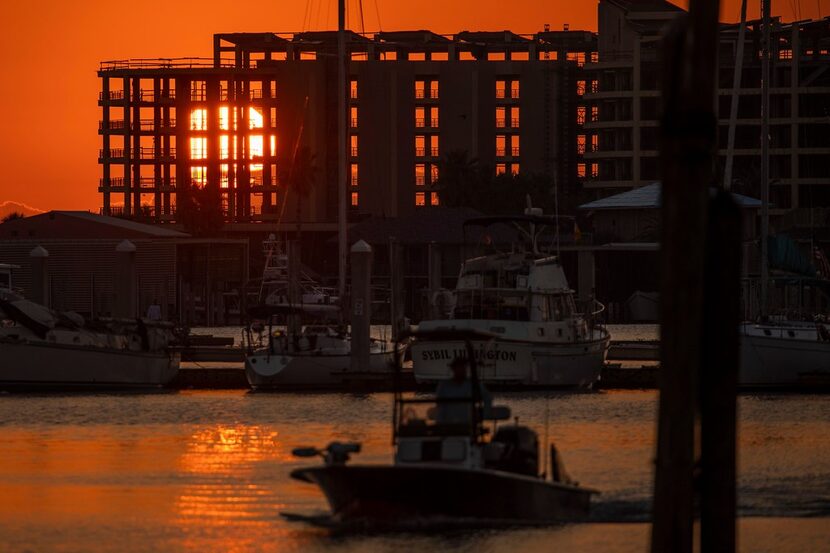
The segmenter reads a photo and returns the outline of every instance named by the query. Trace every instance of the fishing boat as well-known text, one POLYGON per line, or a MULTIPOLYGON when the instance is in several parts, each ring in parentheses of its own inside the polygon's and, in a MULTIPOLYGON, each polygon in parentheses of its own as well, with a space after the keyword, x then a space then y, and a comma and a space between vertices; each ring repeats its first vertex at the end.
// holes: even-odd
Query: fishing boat
POLYGON ((249 384, 254 390, 343 389, 356 382, 386 386, 391 382, 395 355, 395 345, 382 340, 370 340, 369 365, 358 370, 352 370, 351 337, 345 328, 327 324, 303 324, 303 320, 315 314, 305 310, 305 306, 264 306, 253 307, 250 313, 257 322, 247 327, 245 333, 245 371, 249 384), (274 323, 286 322, 285 326, 274 323))
MULTIPOLYGON (((448 301, 452 306, 449 319, 422 320, 418 329, 429 332, 445 329, 486 331, 498 335, 493 341, 474 342, 473 350, 480 367, 480 379, 489 385, 529 387, 589 388, 599 379, 610 341, 610 334, 595 318, 604 308, 594 301, 589 313, 578 311, 558 256, 542 252, 539 244, 541 232, 557 225, 557 218, 543 215, 541 209, 528 207, 524 215, 474 218, 465 222, 465 226, 489 227, 498 224, 508 224, 519 232, 521 239, 508 251, 496 251, 466 260, 462 265, 456 288, 448 301)), ((436 382, 450 377, 449 361, 466 353, 462 343, 432 342, 424 338, 414 340, 411 345, 414 375, 418 382, 436 382)))
POLYGON ((536 432, 518 422, 498 424, 511 418, 509 407, 489 405, 486 392, 479 380, 477 360, 473 354, 474 343, 494 339, 493 334, 467 330, 418 332, 411 336, 416 339, 464 344, 468 351, 469 383, 466 394, 442 395, 440 388, 434 397, 406 396, 397 387, 394 396, 392 431, 394 455, 390 464, 349 464, 350 455, 361 452, 361 444, 334 442, 323 448, 297 448, 293 453, 300 457, 322 456, 324 465, 296 469, 291 474, 292 478, 318 486, 327 499, 332 514, 325 518, 286 514, 287 518, 333 527, 381 528, 386 527, 419 528, 437 524, 487 526, 500 525, 545 524, 583 520, 589 515, 591 497, 597 491, 580 485, 568 476, 556 448, 550 445, 549 471, 545 454, 540 463, 540 450, 545 449, 536 432))
POLYGON ((176 376, 179 366, 179 354, 170 351, 169 346, 172 336, 172 324, 138 319, 99 319, 88 321, 75 312, 57 312, 26 299, 9 288, 0 289, 0 389, 42 389, 103 388, 110 389, 163 387, 176 376))

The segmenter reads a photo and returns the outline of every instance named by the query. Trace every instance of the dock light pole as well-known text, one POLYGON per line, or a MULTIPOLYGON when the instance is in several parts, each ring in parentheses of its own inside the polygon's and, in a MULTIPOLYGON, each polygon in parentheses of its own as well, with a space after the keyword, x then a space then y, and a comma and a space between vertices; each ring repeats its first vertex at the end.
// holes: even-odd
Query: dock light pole
POLYGON ((363 240, 359 240, 352 246, 350 255, 351 259, 352 284, 351 295, 351 370, 355 372, 367 372, 370 368, 370 349, 371 293, 371 269, 373 253, 372 247, 363 240))

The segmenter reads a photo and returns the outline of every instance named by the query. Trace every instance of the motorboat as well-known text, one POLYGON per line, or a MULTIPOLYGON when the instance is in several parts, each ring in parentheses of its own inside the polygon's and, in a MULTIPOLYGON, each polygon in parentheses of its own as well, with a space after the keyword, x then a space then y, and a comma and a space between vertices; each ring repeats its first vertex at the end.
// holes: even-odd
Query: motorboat
POLYGON ((748 322, 741 325, 740 337, 741 351, 741 362, 739 374, 739 386, 746 388, 799 388, 812 389, 830 386, 830 329, 826 323, 820 320, 812 321, 798 321, 769 319, 763 322, 752 323, 748 322))
MULTIPOLYGON (((529 207, 522 216, 482 217, 466 221, 465 226, 489 227, 498 224, 506 224, 518 231, 521 239, 507 251, 499 251, 492 247, 489 253, 468 259, 463 263, 452 298, 444 302, 452 305, 449 318, 421 321, 419 329, 427 332, 445 329, 486 331, 498 335, 494 340, 474 343, 473 349, 480 366, 480 379, 488 385, 530 387, 589 388, 599 379, 610 342, 609 332, 595 320, 603 307, 593 300, 588 310, 578 310, 558 256, 540 251, 540 235, 545 229, 557 226, 557 218, 544 216, 540 209, 529 207)), ((414 376, 418 382, 436 382, 450 377, 449 364, 456 357, 466 355, 463 343, 433 343, 428 340, 416 339, 411 344, 414 376)))
POLYGON ((138 319, 97 319, 88 321, 75 312, 58 312, 24 298, 9 288, 0 289, 0 389, 38 389, 105 388, 110 389, 163 387, 175 377, 179 368, 179 354, 170 351, 169 346, 173 336, 171 323, 138 319))
POLYGON ((327 324, 304 324, 300 321, 289 319, 307 317, 315 313, 305 311, 305 307, 267 306, 254 307, 251 312, 256 322, 247 327, 245 337, 245 372, 249 383, 253 390, 342 389, 358 382, 388 386, 391 381, 395 356, 394 344, 381 340, 370 340, 369 365, 356 370, 351 368, 351 337, 345 328, 327 324), (290 324, 283 326, 273 324, 280 321, 280 316, 290 324))
POLYGON ((397 387, 394 396, 392 431, 394 454, 390 464, 349 464, 350 456, 361 451, 361 444, 334 442, 323 448, 297 448, 293 453, 301 457, 322 456, 323 465, 296 469, 291 474, 292 478, 318 486, 327 499, 331 513, 325 518, 286 514, 288 518, 336 528, 420 528, 436 524, 488 526, 498 525, 547 524, 583 520, 589 515, 591 499, 596 490, 581 486, 567 475, 555 446, 550 446, 549 467, 540 452, 548 444, 541 444, 536 431, 517 422, 498 424, 511 418, 510 408, 491 405, 477 375, 478 361, 472 353, 475 343, 494 338, 481 331, 416 331, 414 338, 465 344, 469 354, 469 393, 442 395, 440 387, 434 396, 405 394, 397 387))

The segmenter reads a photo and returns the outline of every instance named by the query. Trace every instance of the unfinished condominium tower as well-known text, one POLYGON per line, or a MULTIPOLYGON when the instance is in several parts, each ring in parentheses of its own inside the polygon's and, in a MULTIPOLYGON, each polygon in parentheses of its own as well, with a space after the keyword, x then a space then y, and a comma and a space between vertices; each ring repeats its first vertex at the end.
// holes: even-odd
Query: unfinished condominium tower
MULTIPOLYGON (((103 62, 99 70, 102 142, 99 156, 103 212, 159 222, 180 221, 184 197, 196 190, 216 191, 225 222, 235 224, 265 221, 291 222, 299 216, 316 230, 331 229, 337 213, 337 41, 335 32, 308 32, 288 36, 269 33, 215 34, 212 59, 164 59, 103 62), (286 184, 298 180, 305 183, 292 194, 286 184)), ((585 170, 577 113, 585 108, 581 96, 592 87, 582 78, 583 65, 596 55, 596 35, 590 32, 546 30, 530 36, 506 32, 463 32, 449 37, 427 31, 385 32, 370 36, 347 32, 348 67, 347 162, 347 197, 354 213, 395 217, 441 204, 437 186, 439 159, 448 152, 461 150, 494 172, 525 172, 547 175, 565 193, 577 190, 585 170)))

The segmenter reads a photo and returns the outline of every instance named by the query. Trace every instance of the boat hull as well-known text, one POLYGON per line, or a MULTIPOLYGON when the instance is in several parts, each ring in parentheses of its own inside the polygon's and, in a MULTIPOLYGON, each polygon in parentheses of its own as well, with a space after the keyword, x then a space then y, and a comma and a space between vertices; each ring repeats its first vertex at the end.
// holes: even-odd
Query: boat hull
POLYGON ((388 522, 418 519, 470 519, 512 523, 551 523, 581 520, 588 516, 592 491, 574 486, 552 483, 540 479, 493 470, 472 470, 460 468, 433 466, 373 466, 347 465, 296 469, 291 477, 318 485, 325 495, 334 516, 342 521, 357 520, 388 522))
POLYGON ((245 357, 245 372, 250 386, 255 390, 338 389, 359 383, 375 383, 385 386, 391 385, 394 362, 394 351, 369 354, 369 367, 362 371, 356 372, 351 370, 351 356, 347 354, 317 355, 296 355, 270 354, 266 352, 255 352, 245 357))
MULTIPOLYGON (((497 339, 490 342, 478 341, 472 343, 478 365, 479 379, 486 384, 534 387, 589 388, 598 381, 608 348, 610 339, 606 334, 602 339, 592 341, 565 343, 539 343, 501 340, 497 339)), ((449 363, 456 357, 465 357, 467 353, 465 344, 459 341, 434 343, 421 341, 411 344, 414 374, 417 382, 436 382, 450 377, 449 363)))
POLYGON ((773 328, 768 336, 745 329, 741 336, 741 362, 739 374, 739 385, 744 388, 802 388, 809 389, 817 386, 830 387, 830 342, 819 340, 814 329, 811 333, 814 339, 799 339, 804 330, 800 328, 793 330, 794 337, 789 337, 787 329, 777 329, 773 328))
POLYGON ((12 340, 0 340, 0 389, 28 389, 103 388, 109 389, 130 388, 152 388, 163 387, 172 381, 179 369, 179 354, 111 349, 50 343, 42 343, 12 340))

